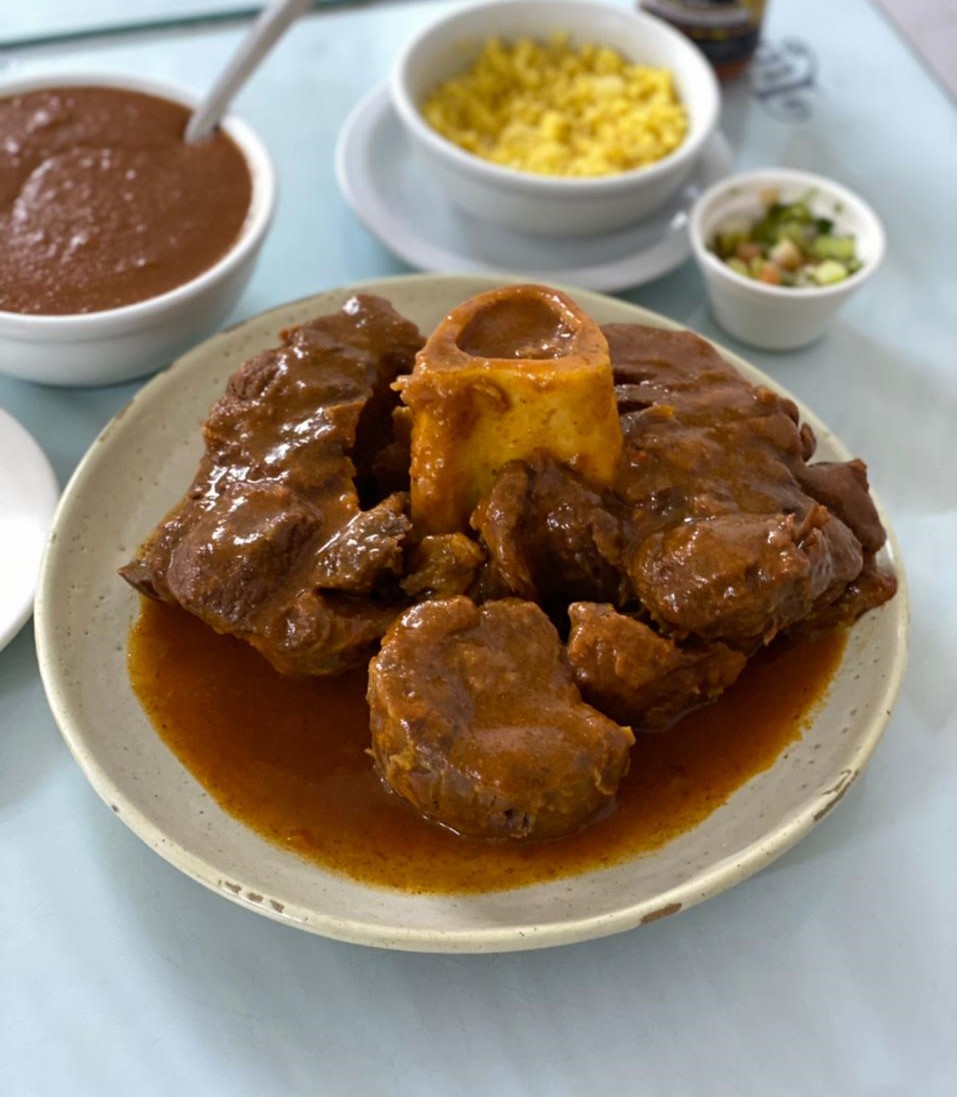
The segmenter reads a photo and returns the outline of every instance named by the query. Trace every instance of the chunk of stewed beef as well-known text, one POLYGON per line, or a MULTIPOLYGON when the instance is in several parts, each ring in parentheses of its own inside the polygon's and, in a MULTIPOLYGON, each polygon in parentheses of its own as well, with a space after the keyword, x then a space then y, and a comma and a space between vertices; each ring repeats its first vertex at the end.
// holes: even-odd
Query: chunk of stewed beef
POLYGON ((515 599, 489 602, 479 608, 465 596, 425 602, 406 611, 389 629, 378 655, 370 662, 368 697, 370 706, 373 756, 385 783, 422 813, 460 833, 491 837, 552 837, 577 830, 610 802, 627 767, 633 734, 582 701, 555 627, 535 604, 515 599))
POLYGON ((376 453, 391 443, 392 380, 410 367, 422 340, 418 330, 379 298, 357 295, 340 310, 283 333, 281 346, 255 356, 232 376, 204 426, 205 450, 197 473, 184 499, 150 536, 121 574, 144 594, 183 606, 218 630, 247 639, 284 673, 331 674, 365 661, 398 609, 391 596, 403 567, 404 545, 410 526, 404 494, 386 495, 374 486, 376 453), (366 486, 366 506, 363 510, 356 483, 357 473, 366 486))
POLYGON ((591 487, 570 469, 540 452, 527 461, 514 461, 506 464, 474 511, 471 520, 490 556, 479 582, 482 595, 494 597, 513 595, 551 606, 577 599, 621 601, 626 585, 622 509, 616 501, 591 487))
POLYGON ((615 492, 628 508, 626 569, 633 592, 663 632, 729 642, 747 650, 824 607, 836 614, 843 598, 848 621, 893 593, 894 581, 856 583, 884 539, 884 532, 869 492, 862 462, 808 464, 817 444, 811 427, 801 422, 794 402, 744 378, 709 344, 692 333, 665 331, 639 325, 612 325, 604 328, 611 352, 625 444, 615 492))
POLYGON ((688 711, 714 699, 736 679, 746 664, 746 655, 722 643, 696 643, 680 645, 654 631, 648 624, 617 611, 612 606, 592 603, 574 603, 569 609, 571 626, 566 653, 585 700, 612 718, 642 731, 664 730, 688 711))

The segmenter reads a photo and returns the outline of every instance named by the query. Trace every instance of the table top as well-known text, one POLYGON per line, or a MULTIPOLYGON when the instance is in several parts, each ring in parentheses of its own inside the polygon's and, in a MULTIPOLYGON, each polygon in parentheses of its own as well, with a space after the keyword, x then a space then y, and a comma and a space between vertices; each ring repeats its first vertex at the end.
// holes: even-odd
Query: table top
MULTIPOLYGON (((952 443, 957 411, 957 221, 957 116, 946 92, 880 10, 864 0, 822 0, 770 0, 762 62, 725 90, 722 124, 740 169, 778 163, 834 176, 869 198, 884 220, 889 242, 886 263, 819 344, 785 356, 749 350, 716 329, 693 263, 623 295, 733 347, 808 403, 869 466, 871 481, 896 527, 912 593, 910 665, 891 723, 866 773, 837 809, 796 848, 756 877, 698 908, 620 936, 542 952, 472 957, 391 953, 320 939, 263 919, 208 892, 153 855, 99 800, 64 747, 44 697, 29 625, 0 655, 0 859, 7 884, 0 899, 0 1078, 10 1094, 398 1094, 579 1094, 590 1089, 668 1095, 945 1094, 957 1075, 957 681, 952 644, 957 631, 957 474, 952 443)), ((282 179, 279 212, 255 276, 229 322, 326 288, 406 270, 354 219, 336 186, 332 153, 340 126, 360 96, 384 80, 402 38, 451 4, 434 1, 325 8, 307 17, 278 46, 236 104, 271 147, 282 179)), ((117 32, 134 6, 114 0, 37 0, 0 14, 0 77, 46 71, 133 72, 203 90, 247 26, 222 0, 152 0, 135 6, 137 22, 169 16, 179 25, 117 32)), ((32 431, 64 484, 94 437, 140 384, 68 391, 0 378, 0 405, 32 431)))

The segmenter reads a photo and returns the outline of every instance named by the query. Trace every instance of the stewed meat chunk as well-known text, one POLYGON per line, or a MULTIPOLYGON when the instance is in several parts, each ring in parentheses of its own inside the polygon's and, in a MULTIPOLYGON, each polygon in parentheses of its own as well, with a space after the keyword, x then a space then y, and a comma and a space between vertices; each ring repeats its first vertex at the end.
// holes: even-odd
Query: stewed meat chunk
POLYGON ((648 537, 635 551, 631 578, 643 604, 666 629, 679 636, 690 633, 709 640, 719 639, 747 648, 770 638, 807 615, 828 592, 840 591, 861 572, 863 558, 860 544, 846 526, 821 506, 813 506, 801 522, 793 515, 723 514, 689 520, 648 537))
POLYGON ((690 635, 750 649, 826 606, 833 614, 846 596, 846 620, 889 598, 896 587, 892 575, 879 582, 853 586, 884 542, 885 534, 869 491, 863 462, 807 464, 817 445, 811 427, 800 423, 798 409, 791 400, 747 381, 706 341, 688 332, 662 331, 640 325, 612 325, 604 328, 611 352, 625 446, 615 492, 630 507, 627 570, 632 589, 662 630, 678 638, 690 635))
POLYGON ((611 800, 627 767, 633 734, 582 701, 554 626, 535 604, 515 599, 489 602, 480 607, 464 596, 425 602, 406 611, 388 630, 379 653, 370 663, 369 698, 374 761, 387 784, 421 812, 460 833, 491 837, 553 837, 577 830, 611 800))
POLYGON ((376 453, 391 442, 388 423, 395 398, 388 388, 399 372, 408 369, 422 340, 418 330, 378 297, 351 297, 342 310, 283 333, 281 345, 254 357, 232 376, 204 426, 205 453, 187 495, 152 534, 120 574, 144 594, 184 607, 217 630, 246 639, 284 673, 310 675, 337 673, 366 660, 398 609, 382 592, 396 585, 403 566, 405 538, 410 528, 406 495, 377 492, 373 482, 376 453), (372 506, 362 509, 356 481, 358 472, 372 506))
POLYGON ((746 664, 746 655, 721 643, 681 645, 659 634, 639 620, 617 612, 612 606, 592 603, 576 603, 569 607, 571 626, 567 648, 569 661, 584 697, 604 713, 639 730, 663 730, 689 710, 714 699, 736 679, 746 664))
POLYGON ((473 584, 486 555, 483 550, 475 541, 461 533, 426 535, 409 553, 406 574, 401 583, 403 592, 417 600, 424 598, 443 598, 466 593, 473 584))
POLYGON ((481 498, 470 519, 488 550, 489 560, 480 580, 481 593, 494 597, 512 595, 539 602, 547 607, 576 599, 620 601, 627 586, 623 572, 624 542, 621 508, 585 482, 574 472, 539 450, 526 461, 511 461, 499 472, 489 491, 481 498))

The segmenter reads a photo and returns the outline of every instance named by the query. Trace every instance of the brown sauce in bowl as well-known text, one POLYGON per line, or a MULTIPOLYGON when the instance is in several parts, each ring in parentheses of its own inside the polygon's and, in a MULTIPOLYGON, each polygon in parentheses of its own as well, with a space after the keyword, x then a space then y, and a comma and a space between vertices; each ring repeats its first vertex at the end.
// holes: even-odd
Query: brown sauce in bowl
POLYGON ((184 611, 145 599, 130 638, 129 667, 132 686, 160 737, 221 806, 270 841, 325 868, 370 884, 419 893, 473 893, 528 885, 607 866, 652 850, 697 825, 753 775, 767 768, 803 733, 842 658, 846 634, 836 631, 797 641, 779 640, 751 661, 739 680, 712 705, 692 713, 666 733, 639 736, 613 811, 573 836, 550 841, 493 841, 466 839, 427 821, 380 783, 370 757, 365 671, 338 678, 293 680, 282 676, 244 642, 217 634, 184 611))
POLYGON ((190 113, 186 106, 155 96, 109 87, 62 87, 25 92, 0 101, 0 310, 41 315, 97 312, 127 305, 162 294, 197 277, 224 256, 238 236, 251 206, 252 180, 246 160, 237 145, 223 132, 190 146, 181 139, 190 113))

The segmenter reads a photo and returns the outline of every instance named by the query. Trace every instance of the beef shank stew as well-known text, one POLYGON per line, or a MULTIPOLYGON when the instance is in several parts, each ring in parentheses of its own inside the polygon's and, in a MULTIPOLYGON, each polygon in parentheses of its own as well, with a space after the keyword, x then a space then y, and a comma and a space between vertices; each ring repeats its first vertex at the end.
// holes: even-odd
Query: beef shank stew
POLYGON ((356 295, 339 311, 282 334, 282 346, 253 358, 234 375, 204 426, 205 452, 190 490, 120 573, 144 595, 181 606, 217 630, 246 640, 285 675, 333 675, 368 662, 372 759, 386 785, 427 817, 462 834, 492 837, 555 837, 577 830, 609 806, 628 764, 633 735, 663 730, 734 683, 749 658, 781 632, 841 626, 894 595, 896 581, 875 563, 885 537, 861 463, 811 463, 815 438, 792 402, 744 380, 708 343, 692 334, 629 324, 600 328, 565 296, 544 286, 516 286, 480 294, 449 314, 428 340, 381 299, 356 295))

